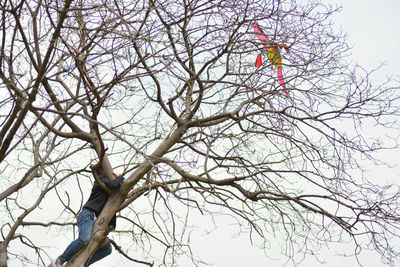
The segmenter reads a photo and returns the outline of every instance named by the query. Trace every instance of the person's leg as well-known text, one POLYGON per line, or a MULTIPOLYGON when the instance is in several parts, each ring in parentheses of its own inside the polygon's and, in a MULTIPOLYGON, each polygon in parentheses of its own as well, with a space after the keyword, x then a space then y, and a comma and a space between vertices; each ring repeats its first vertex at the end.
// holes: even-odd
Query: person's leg
POLYGON ((93 228, 95 219, 93 212, 87 209, 83 209, 78 216, 77 220, 78 228, 78 238, 70 244, 59 258, 63 263, 69 260, 80 250, 86 246, 89 242, 92 236, 93 228))
POLYGON ((108 243, 108 245, 96 251, 94 255, 92 257, 89 262, 89 266, 90 265, 99 260, 100 260, 105 257, 111 254, 112 250, 112 247, 110 243, 108 243))

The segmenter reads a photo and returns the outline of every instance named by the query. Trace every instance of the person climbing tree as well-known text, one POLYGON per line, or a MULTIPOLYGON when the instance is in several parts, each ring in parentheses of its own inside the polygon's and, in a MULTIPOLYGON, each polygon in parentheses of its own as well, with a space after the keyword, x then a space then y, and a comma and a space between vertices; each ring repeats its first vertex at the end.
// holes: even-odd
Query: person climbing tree
MULTIPOLYGON (((109 193, 97 182, 95 181, 90 194, 89 198, 83 207, 77 218, 78 234, 78 238, 70 243, 70 244, 60 256, 54 260, 52 262, 49 266, 52 267, 61 267, 64 263, 69 261, 72 257, 87 245, 91 239, 93 232, 94 225, 96 217, 100 214, 109 197, 109 193)), ((114 190, 119 188, 124 179, 124 177, 116 175, 113 171, 113 174, 118 178, 114 179, 107 177, 102 169, 98 169, 96 172, 99 179, 108 189, 114 190)), ((90 260, 89 265, 111 254, 112 250, 111 243, 104 242, 98 249, 90 260)), ((116 226, 116 216, 115 214, 108 225, 114 230, 116 226)))

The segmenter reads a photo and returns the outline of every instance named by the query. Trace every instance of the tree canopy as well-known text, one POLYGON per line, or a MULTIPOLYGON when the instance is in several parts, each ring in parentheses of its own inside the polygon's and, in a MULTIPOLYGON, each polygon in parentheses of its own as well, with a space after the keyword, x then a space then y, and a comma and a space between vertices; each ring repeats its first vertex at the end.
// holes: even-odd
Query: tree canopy
POLYGON ((364 249, 372 249, 381 255, 384 262, 393 263, 399 251, 395 243, 399 235, 399 191, 397 185, 386 185, 367 174, 368 162, 383 164, 375 158, 378 151, 397 148, 399 104, 398 82, 392 80, 376 85, 370 78, 371 72, 348 62, 351 52, 344 33, 333 31, 331 17, 338 9, 318 1, 271 0, 249 1, 158 0, 140 1, 71 1, 24 1, 0 0, 0 67, 1 89, 0 142, 2 238, 0 260, 4 265, 5 255, 28 266, 46 265, 50 256, 46 251, 49 246, 31 233, 39 226, 51 235, 62 232, 72 241, 75 218, 89 194, 93 167, 103 165, 110 178, 112 170, 127 177, 122 186, 112 194, 97 222, 93 239, 86 249, 66 266, 83 266, 107 231, 108 222, 116 212, 120 226, 111 235, 115 246, 123 256, 144 265, 176 266, 178 257, 190 257, 195 265, 202 262, 190 248, 190 229, 196 226, 196 216, 218 216, 224 213, 232 216, 243 233, 260 237, 266 250, 269 246, 269 235, 279 237, 286 257, 296 262, 295 254, 317 255, 320 248, 332 242, 350 242, 353 246, 349 252, 358 255, 364 249), (290 53, 281 52, 282 62, 288 95, 284 93, 271 63, 266 59, 260 68, 253 66, 257 55, 264 49, 251 26, 256 21, 273 43, 286 43, 290 53), (165 249, 165 255, 152 255, 151 250, 155 243, 165 249), (35 253, 36 259, 27 259, 20 251, 20 247, 35 253), (144 256, 131 255, 131 247, 140 247, 144 256), (383 134, 370 133, 372 128, 383 134))

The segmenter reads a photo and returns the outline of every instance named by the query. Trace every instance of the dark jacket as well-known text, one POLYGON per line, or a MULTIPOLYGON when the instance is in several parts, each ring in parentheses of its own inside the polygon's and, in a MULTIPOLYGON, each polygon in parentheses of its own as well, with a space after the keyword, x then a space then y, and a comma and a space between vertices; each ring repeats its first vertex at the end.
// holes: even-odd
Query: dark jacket
MULTIPOLYGON (((109 197, 108 193, 100 187, 100 185, 96 182, 95 181, 90 195, 89 198, 83 207, 92 211, 98 216, 102 210, 107 201, 109 197)), ((109 188, 114 190, 119 188, 124 179, 122 176, 118 176, 117 178, 112 180, 103 174, 99 174, 99 179, 109 188)), ((111 220, 109 225, 112 225, 115 230, 116 224, 116 217, 115 214, 111 220)))

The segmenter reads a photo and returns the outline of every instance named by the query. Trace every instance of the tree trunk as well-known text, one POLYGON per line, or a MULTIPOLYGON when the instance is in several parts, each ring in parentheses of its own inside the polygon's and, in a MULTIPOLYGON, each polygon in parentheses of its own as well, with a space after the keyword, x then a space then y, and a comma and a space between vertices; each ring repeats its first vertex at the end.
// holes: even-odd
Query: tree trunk
MULTIPOLYGON (((176 129, 173 133, 164 140, 148 159, 144 162, 131 174, 118 191, 111 195, 95 223, 93 233, 92 239, 85 249, 84 249, 64 266, 66 267, 84 267, 89 259, 90 259, 95 252, 99 244, 107 235, 109 233, 108 224, 113 216, 120 208, 133 184, 143 177, 147 172, 151 170, 153 163, 157 161, 157 159, 161 157, 180 139, 187 129, 184 125, 176 129)), ((107 157, 104 157, 103 164, 106 160, 109 164, 107 157)))
POLYGON ((7 258, 8 260, 7 253, 7 249, 4 243, 5 242, 0 242, 0 267, 7 267, 7 258))

